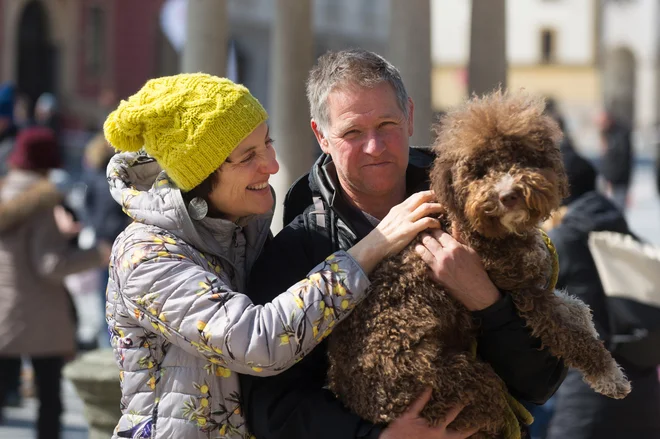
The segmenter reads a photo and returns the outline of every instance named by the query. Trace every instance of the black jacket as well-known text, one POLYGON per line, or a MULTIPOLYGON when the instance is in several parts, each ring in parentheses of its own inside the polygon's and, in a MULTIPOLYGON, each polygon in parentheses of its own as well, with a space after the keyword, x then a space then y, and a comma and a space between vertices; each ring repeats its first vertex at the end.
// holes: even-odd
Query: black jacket
MULTIPOLYGON (((249 428, 259 439, 326 439, 378 438, 382 427, 373 425, 350 412, 325 388, 327 367, 327 346, 324 342, 304 358, 300 363, 279 375, 267 378, 241 377, 244 409, 249 428)), ((330 229, 331 243, 324 254, 314 250, 314 246, 322 245, 321 239, 329 240, 328 235, 309 228, 315 223, 308 218, 316 218, 312 207, 306 211, 307 215, 299 215, 272 240, 252 270, 250 287, 248 293, 255 303, 265 303, 273 299, 283 287, 287 287, 302 278, 336 247, 347 249, 368 233, 373 227, 361 212, 350 206, 336 189, 338 185, 331 160, 326 156, 321 156, 310 173, 309 184, 313 194, 322 198, 328 213, 323 220, 330 229)), ((481 333, 478 343, 480 355, 490 363, 507 384, 512 394, 522 399, 542 404, 553 394, 565 376, 564 363, 540 348, 540 341, 531 336, 516 313, 509 297, 505 297, 489 308, 473 314, 481 324, 481 333)), ((412 193, 428 188, 428 168, 432 162, 431 156, 412 149, 407 174, 407 192, 412 193)))
MULTIPOLYGON (((614 400, 596 393, 584 382, 579 371, 571 370, 556 395, 555 412, 550 425, 548 439, 615 439, 628 438, 643 439, 660 438, 660 388, 655 369, 641 370, 615 356, 632 382, 632 391, 624 400, 614 400)), ((592 308, 595 326, 601 337, 607 342, 611 334, 605 295, 588 244, 589 233, 595 231, 611 231, 626 234, 631 234, 623 215, 607 198, 596 192, 587 192, 568 205, 568 210, 560 225, 548 232, 558 252, 560 264, 558 287, 579 298, 592 308)))

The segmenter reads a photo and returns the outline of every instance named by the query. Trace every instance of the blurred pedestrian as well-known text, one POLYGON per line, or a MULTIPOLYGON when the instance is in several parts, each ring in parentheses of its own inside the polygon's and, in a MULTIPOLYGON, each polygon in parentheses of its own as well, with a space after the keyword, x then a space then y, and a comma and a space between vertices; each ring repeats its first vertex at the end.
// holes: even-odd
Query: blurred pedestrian
MULTIPOLYGON (((70 245, 69 236, 62 233, 59 229, 68 230, 70 219, 60 211, 56 220, 54 209, 62 203, 62 196, 47 179, 48 170, 59 167, 61 163, 58 146, 52 130, 42 127, 31 127, 20 131, 8 161, 10 171, 0 183, 0 294, 0 377, 6 377, 6 368, 12 368, 16 358, 29 357, 33 366, 40 404, 37 425, 38 439, 59 438, 62 407, 60 391, 61 371, 65 360, 74 354, 74 326, 71 316, 71 303, 62 282, 65 275, 108 263, 109 247, 82 251, 70 245)), ((5 381, 0 379, 0 402, 5 398, 5 381)))
MULTIPOLYGON (((84 171, 82 180, 86 186, 83 209, 83 218, 85 225, 91 228, 94 233, 95 242, 101 242, 111 246, 116 238, 130 222, 130 218, 124 213, 120 205, 115 202, 110 192, 106 175, 106 169, 111 158, 116 153, 106 140, 102 133, 98 133, 87 143, 84 155, 84 171)), ((110 347, 108 328, 105 320, 106 310, 106 290, 108 279, 108 269, 105 267, 100 270, 98 290, 101 297, 102 313, 103 317, 98 337, 98 344, 102 347, 110 347)))
MULTIPOLYGON (((564 205, 545 226, 557 250, 560 266, 557 288, 566 289, 568 293, 581 299, 591 308, 596 329, 605 343, 609 343, 612 334, 605 295, 595 264, 588 247, 589 232, 610 231, 632 235, 620 210, 607 198, 596 191, 597 173, 591 164, 574 151, 563 153, 571 194, 565 201, 564 205)), ((633 383, 633 391, 624 400, 615 400, 596 393, 583 381, 580 372, 570 369, 564 382, 555 395, 554 415, 551 419, 547 439, 619 439, 626 438, 645 439, 660 438, 660 385, 653 367, 644 369, 636 367, 615 353, 615 357, 633 383)))
POLYGON ((610 110, 606 110, 599 116, 599 124, 602 152, 603 150, 601 172, 605 180, 607 194, 622 212, 626 209, 628 202, 628 196, 633 164, 633 154, 630 127, 624 122, 616 118, 610 110))
POLYGON ((51 93, 46 92, 46 93, 41 94, 35 103, 34 114, 34 123, 38 125, 48 127, 54 131, 56 135, 56 137, 59 136, 59 125, 58 105, 56 97, 51 93))
POLYGON ((7 159, 12 149, 17 130, 17 126, 14 122, 15 88, 11 83, 7 83, 0 86, 0 178, 8 172, 7 159))

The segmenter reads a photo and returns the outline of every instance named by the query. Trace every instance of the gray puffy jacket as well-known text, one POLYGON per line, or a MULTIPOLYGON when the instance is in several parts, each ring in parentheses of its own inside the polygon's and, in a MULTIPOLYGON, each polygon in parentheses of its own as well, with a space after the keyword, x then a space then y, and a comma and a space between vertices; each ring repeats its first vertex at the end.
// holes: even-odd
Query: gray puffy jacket
POLYGON ((268 236, 272 214, 251 217, 235 223, 221 220, 192 221, 188 214, 180 192, 151 158, 135 154, 118 154, 109 163, 108 174, 112 195, 134 221, 116 240, 111 258, 106 311, 122 385, 121 418, 112 438, 251 438, 242 415, 237 374, 273 375, 290 367, 329 335, 334 325, 344 318, 364 297, 369 281, 357 263, 344 252, 337 252, 311 271, 308 276, 264 306, 253 305, 249 297, 242 294, 247 273, 259 254, 268 236))

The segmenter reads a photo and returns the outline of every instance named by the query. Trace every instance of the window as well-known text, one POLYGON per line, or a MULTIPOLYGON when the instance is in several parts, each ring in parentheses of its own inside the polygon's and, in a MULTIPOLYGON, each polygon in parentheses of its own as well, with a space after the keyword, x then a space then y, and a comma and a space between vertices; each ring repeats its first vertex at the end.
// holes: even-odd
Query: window
POLYGON ((554 30, 548 29, 543 29, 541 32, 541 63, 552 63, 556 61, 556 34, 554 30))
POLYGON ((105 18, 103 8, 99 5, 90 7, 88 14, 87 29, 87 41, 85 55, 85 62, 86 72, 91 75, 98 76, 104 71, 105 49, 105 18))

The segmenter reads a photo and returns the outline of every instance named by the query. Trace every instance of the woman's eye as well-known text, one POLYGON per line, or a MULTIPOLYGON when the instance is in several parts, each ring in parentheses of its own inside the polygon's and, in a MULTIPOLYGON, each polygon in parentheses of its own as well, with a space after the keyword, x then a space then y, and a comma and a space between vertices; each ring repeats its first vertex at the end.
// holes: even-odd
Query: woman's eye
POLYGON ((251 154, 240 162, 241 163, 248 163, 255 157, 255 153, 251 153, 251 154))

